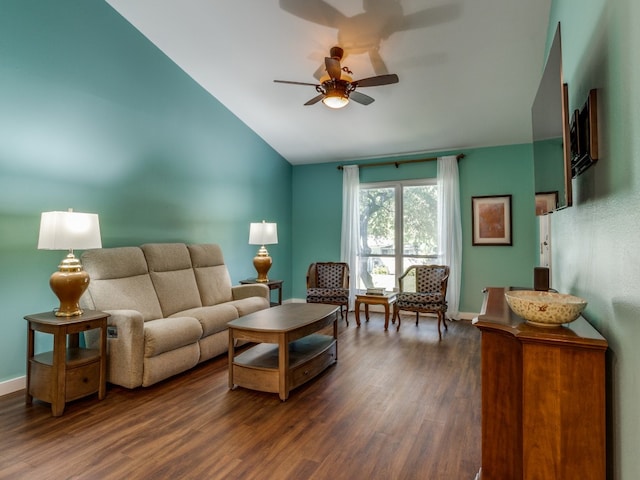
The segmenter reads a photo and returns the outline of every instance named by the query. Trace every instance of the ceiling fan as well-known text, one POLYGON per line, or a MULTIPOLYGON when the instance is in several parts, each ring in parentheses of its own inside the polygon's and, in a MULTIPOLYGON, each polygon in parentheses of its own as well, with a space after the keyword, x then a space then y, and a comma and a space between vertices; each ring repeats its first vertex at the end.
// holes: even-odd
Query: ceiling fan
POLYGON ((371 97, 356 91, 356 88, 378 86, 398 83, 400 78, 395 74, 389 74, 370 77, 354 81, 351 77, 352 72, 346 67, 339 65, 344 53, 342 48, 336 46, 331 48, 329 57, 325 57, 325 64, 327 75, 321 78, 319 84, 281 80, 273 80, 278 83, 313 86, 319 94, 308 101, 304 105, 313 105, 321 101, 327 106, 334 109, 341 108, 347 105, 350 99, 363 105, 369 105, 375 100, 371 97))

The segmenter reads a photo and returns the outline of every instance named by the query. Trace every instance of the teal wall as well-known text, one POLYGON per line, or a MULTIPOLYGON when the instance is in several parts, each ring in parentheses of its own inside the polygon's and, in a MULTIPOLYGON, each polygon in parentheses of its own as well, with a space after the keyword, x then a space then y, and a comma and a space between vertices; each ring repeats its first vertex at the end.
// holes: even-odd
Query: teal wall
MULTIPOLYGON (((23 315, 52 309, 58 302, 48 287, 48 279, 65 253, 36 250, 40 212, 73 208, 77 211, 99 213, 104 247, 171 241, 220 243, 234 282, 256 275, 251 262, 257 247, 248 245, 249 222, 263 220, 278 222, 279 244, 268 248, 275 262, 270 274, 285 281, 285 297, 290 296, 291 248, 291 165, 165 56, 102 0, 1 0, 0 11, 0 243, 2 326, 0 338, 0 382, 25 375, 26 327, 23 315)), ((46 345, 48 335, 41 335, 37 349, 46 345)))
MULTIPOLYGON (((531 144, 465 150, 466 156, 459 163, 463 236, 463 258, 460 312, 479 312, 482 301, 482 289, 486 286, 504 285, 533 286, 533 268, 537 261, 536 220, 534 206, 532 153, 531 144), (476 196, 512 194, 513 226, 513 246, 471 246, 471 197, 476 196)), ((293 254, 292 259, 293 297, 305 298, 304 281, 308 265, 315 261, 339 261, 342 206, 342 172, 337 169, 338 163, 293 166, 293 254)), ((360 169, 361 183, 436 177, 436 162, 409 164, 360 169)), ((380 158, 355 162, 360 164, 383 162, 391 159, 380 158)))
POLYGON ((600 150, 600 159, 596 165, 573 181, 574 207, 552 214, 553 284, 556 289, 583 297, 589 302, 584 314, 609 341, 608 367, 610 388, 608 445, 611 451, 609 479, 637 480, 640 470, 640 457, 637 452, 640 441, 640 288, 640 256, 637 251, 640 228, 640 65, 638 53, 640 49, 640 3, 636 0, 553 0, 548 39, 557 22, 561 21, 564 75, 569 87, 570 109, 581 108, 590 89, 597 88, 600 150))

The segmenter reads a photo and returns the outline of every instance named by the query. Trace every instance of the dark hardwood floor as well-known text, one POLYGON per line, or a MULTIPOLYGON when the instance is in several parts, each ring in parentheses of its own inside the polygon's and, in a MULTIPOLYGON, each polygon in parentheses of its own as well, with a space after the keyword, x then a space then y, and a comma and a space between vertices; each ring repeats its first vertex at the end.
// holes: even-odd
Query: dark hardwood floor
POLYGON ((228 390, 227 358, 223 356, 202 364, 191 371, 151 387, 131 390, 109 385, 106 398, 99 402, 96 394, 67 404, 63 417, 53 418, 48 404, 37 401, 26 407, 22 391, 0 398, 0 479, 384 479, 473 480, 481 462, 480 332, 467 321, 452 322, 439 343, 435 320, 422 319, 416 328, 411 316, 405 317, 400 332, 383 330, 383 314, 372 314, 371 320, 357 329, 351 312, 349 328, 341 320, 337 363, 311 382, 293 391, 285 403, 276 395, 241 389, 228 390))

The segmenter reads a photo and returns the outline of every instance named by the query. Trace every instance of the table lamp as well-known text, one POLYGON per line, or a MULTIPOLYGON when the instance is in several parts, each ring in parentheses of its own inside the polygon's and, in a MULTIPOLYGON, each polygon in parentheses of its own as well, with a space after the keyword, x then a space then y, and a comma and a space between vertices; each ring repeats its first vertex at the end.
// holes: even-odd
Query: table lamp
POLYGON ((256 282, 268 282, 267 274, 272 264, 272 260, 265 246, 267 244, 278 244, 277 231, 277 223, 266 223, 264 220, 260 223, 250 223, 249 244, 254 245, 261 245, 253 261, 254 266, 257 272, 256 282))
POLYGON ((69 250, 68 255, 60 263, 57 271, 50 276, 50 286, 60 302, 60 306, 55 312, 55 316, 66 317, 81 315, 82 311, 79 306, 80 298, 88 286, 90 281, 88 273, 84 271, 80 261, 74 256, 73 249, 82 249, 101 248, 101 241, 98 214, 73 212, 70 208, 69 211, 42 212, 39 236, 38 249, 51 250, 69 250))

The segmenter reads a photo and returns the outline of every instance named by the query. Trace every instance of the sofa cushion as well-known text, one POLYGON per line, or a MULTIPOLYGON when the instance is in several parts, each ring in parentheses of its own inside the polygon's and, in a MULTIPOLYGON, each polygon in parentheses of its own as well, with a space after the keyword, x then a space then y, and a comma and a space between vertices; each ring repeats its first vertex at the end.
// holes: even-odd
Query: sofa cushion
POLYGON ((227 329, 227 323, 238 318, 238 311, 232 304, 225 304, 208 306, 191 309, 177 313, 175 316, 187 316, 196 318, 201 324, 203 331, 202 337, 206 337, 227 329))
POLYGON ((143 362, 144 366, 141 385, 146 387, 194 367, 198 363, 200 356, 200 350, 198 342, 151 357, 145 357, 143 362))
POLYGON ((149 275, 141 275, 139 276, 126 278, 106 280, 91 280, 88 290, 84 295, 89 295, 92 300, 93 306, 92 308, 100 311, 121 310, 135 310, 141 313, 144 321, 160 318, 163 316, 157 296, 149 275))
POLYGON ((81 303, 89 308, 103 311, 124 309, 135 310, 141 313, 145 321, 162 317, 162 311, 153 285, 147 269, 147 264, 142 250, 137 247, 119 247, 84 251, 81 258, 84 268, 88 273, 91 279, 87 290, 83 296, 81 303))
POLYGON ((201 336, 203 331, 199 321, 192 317, 174 317, 170 318, 162 318, 146 322, 144 328, 145 347, 144 354, 145 357, 151 357, 191 344, 197 343, 201 336))
POLYGON ((90 276, 91 280, 106 279, 117 279, 127 277, 132 277, 149 273, 146 260, 142 250, 138 247, 118 247, 114 248, 108 248, 87 250, 82 254, 81 259, 84 269, 90 276))
POLYGON ((188 246, 202 304, 205 306, 217 305, 232 300, 232 283, 219 245, 209 244, 196 244, 188 246))
POLYGON ((159 300, 163 315, 166 317, 188 309, 202 306, 194 272, 192 268, 190 255, 185 244, 146 244, 141 247, 146 259, 151 278, 159 300))

